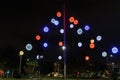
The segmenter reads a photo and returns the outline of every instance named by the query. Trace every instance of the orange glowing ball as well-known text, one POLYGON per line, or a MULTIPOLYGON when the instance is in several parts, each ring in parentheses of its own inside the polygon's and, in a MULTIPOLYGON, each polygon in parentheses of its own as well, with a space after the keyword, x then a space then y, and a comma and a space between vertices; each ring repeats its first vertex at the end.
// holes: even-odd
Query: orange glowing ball
POLYGON ((91 58, 89 56, 85 56, 85 60, 87 61, 91 58))
POLYGON ((74 25, 76 25, 78 24, 78 20, 74 20, 73 24, 74 22, 74 25))
POLYGON ((95 44, 94 43, 90 43, 89 47, 92 49, 95 48, 95 44))
POLYGON ((40 40, 41 39, 40 35, 36 35, 35 39, 36 37, 36 40, 40 40))
POLYGON ((59 43, 59 46, 63 46, 63 42, 61 40, 59 43))
POLYGON ((61 17, 62 15, 62 13, 58 11, 56 15, 58 16, 56 17, 61 17))
POLYGON ((75 18, 74 17, 70 17, 69 20, 69 22, 72 22, 70 23, 74 22, 75 18))

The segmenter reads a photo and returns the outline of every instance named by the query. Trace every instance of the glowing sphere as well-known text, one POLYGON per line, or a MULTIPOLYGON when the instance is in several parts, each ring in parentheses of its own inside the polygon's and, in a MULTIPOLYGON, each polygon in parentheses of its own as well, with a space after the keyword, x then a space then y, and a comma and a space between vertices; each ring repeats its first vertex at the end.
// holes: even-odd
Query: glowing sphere
POLYGON ((62 58, 62 56, 58 56, 58 59, 61 60, 62 58))
POLYGON ((36 40, 40 40, 41 36, 40 38, 40 35, 36 35, 35 39, 36 37, 36 40))
POLYGON ((105 52, 102 52, 102 57, 106 57, 107 56, 107 52, 103 51, 105 52))
POLYGON ((78 42, 78 47, 82 47, 82 43, 80 42, 78 42))
POLYGON ((19 54, 20 56, 24 55, 24 51, 20 51, 19 54))
POLYGON ((89 56, 85 56, 85 60, 87 61, 91 58, 89 56))
POLYGON ((69 22, 72 22, 70 23, 74 22, 75 18, 74 20, 74 17, 71 17, 69 18, 69 22))
POLYGON ((74 25, 72 24, 70 24, 70 28, 74 28, 74 25))
POLYGON ((28 43, 25 48, 27 49, 25 50, 31 51, 32 49, 32 44, 30 44, 28 43))
POLYGON ((36 57, 37 60, 41 58, 40 57, 38 54, 36 57))
POLYGON ((101 41, 102 38, 99 34, 96 38, 97 41, 101 41))
POLYGON ((83 31, 80 27, 77 31, 77 32, 80 36, 83 32, 83 31))
POLYGON ((40 59, 41 59, 45 56, 42 55, 40 55, 40 59))
POLYGON ((87 32, 90 28, 87 24, 84 28, 87 32))
POLYGON ((64 33, 64 29, 60 29, 60 33, 64 33))
POLYGON ((118 48, 117 47, 113 47, 112 50, 113 55, 114 54, 118 53, 118 48))
POLYGON ((94 43, 95 41, 96 40, 92 39, 91 38, 90 43, 94 43))
POLYGON ((90 43, 89 47, 92 49, 95 48, 95 44, 94 43, 90 43))
POLYGON ((62 14, 59 10, 56 15, 58 16, 56 17, 61 17, 62 15, 62 14))
POLYGON ((74 25, 76 25, 78 24, 78 20, 74 20, 73 24, 74 22, 74 25))
POLYGON ((59 25, 59 21, 55 20, 54 25, 58 26, 59 25))
POLYGON ((61 40, 59 43, 59 46, 63 46, 63 42, 61 40))
POLYGON ((110 57, 113 57, 113 55, 110 55, 110 57))
POLYGON ((55 21, 55 19, 53 17, 51 20, 51 23, 54 23, 55 21))
POLYGON ((64 46, 62 46, 62 49, 65 50, 67 48, 64 46))
POLYGON ((43 29, 44 32, 48 32, 49 30, 49 29, 46 25, 43 29))
POLYGON ((45 43, 43 43, 43 47, 46 47, 44 48, 48 47, 48 45, 45 41, 45 43))
POLYGON ((43 55, 37 55, 36 58, 38 60, 43 58, 43 55))

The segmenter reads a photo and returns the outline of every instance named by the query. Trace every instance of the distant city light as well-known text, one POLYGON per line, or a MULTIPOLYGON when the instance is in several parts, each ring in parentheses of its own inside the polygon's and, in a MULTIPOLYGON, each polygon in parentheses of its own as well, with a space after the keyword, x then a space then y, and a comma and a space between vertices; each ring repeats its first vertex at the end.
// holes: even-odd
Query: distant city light
POLYGON ((32 49, 32 44, 28 43, 25 48, 26 48, 27 51, 31 51, 32 49))
POLYGON ((87 24, 84 28, 86 31, 90 30, 90 28, 87 24))
POLYGON ((83 32, 83 31, 80 27, 77 31, 77 32, 80 36, 83 32))
POLYGON ((60 29, 60 33, 64 33, 64 29, 60 29))
POLYGON ((61 60, 62 60, 62 56, 58 56, 58 59, 61 60))
POLYGON ((80 42, 78 42, 78 47, 82 47, 82 43, 80 42))
POLYGON ((97 41, 101 41, 102 38, 99 34, 96 38, 97 41))
POLYGON ((49 29, 46 25, 43 29, 44 32, 48 32, 49 30, 49 29))
POLYGON ((107 52, 103 51, 102 53, 102 57, 106 57, 107 56, 107 52))
POLYGON ((114 54, 118 53, 118 48, 116 47, 112 47, 112 53, 114 54))
POLYGON ((43 47, 46 47, 44 48, 48 47, 48 45, 45 41, 45 43, 43 43, 43 47))
POLYGON ((70 28, 74 28, 74 25, 72 24, 70 24, 70 28))

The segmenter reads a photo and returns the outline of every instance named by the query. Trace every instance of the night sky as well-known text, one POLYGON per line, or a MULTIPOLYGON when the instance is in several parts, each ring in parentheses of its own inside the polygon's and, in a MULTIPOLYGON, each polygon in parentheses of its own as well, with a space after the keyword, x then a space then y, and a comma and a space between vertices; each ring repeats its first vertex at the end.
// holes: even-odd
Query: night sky
MULTIPOLYGON (((76 61, 76 63, 79 63, 79 58, 81 58, 86 55, 90 55, 92 56, 90 57, 95 57, 91 55, 99 56, 101 56, 100 54, 102 50, 106 50, 106 51, 110 52, 109 49, 111 45, 115 45, 120 46, 119 41, 120 43, 120 36, 119 38, 120 30, 119 32, 120 26, 119 20, 120 18, 120 1, 118 0, 70 0, 66 0, 66 20, 68 20, 70 16, 75 16, 79 21, 80 26, 82 26, 86 24, 90 25, 91 29, 90 32, 79 37, 75 34, 72 33, 75 31, 69 31, 69 28, 68 31, 66 41, 67 42, 67 46, 69 46, 67 50, 67 55, 70 62, 76 61), (103 39, 102 41, 96 44, 96 49, 92 50, 89 49, 89 45, 88 47, 86 46, 80 49, 73 44, 77 42, 75 41, 80 38, 86 45, 89 43, 90 38, 95 38, 95 36, 100 34, 101 35, 102 35, 103 39), (98 55, 95 54, 98 53, 98 55)), ((37 46, 38 41, 35 40, 35 35, 40 34, 41 34, 43 38, 50 40, 52 45, 56 45, 57 40, 62 39, 54 35, 58 35, 56 30, 55 32, 55 30, 48 34, 49 36, 43 34, 41 31, 42 26, 46 24, 48 25, 50 23, 50 19, 54 17, 55 16, 57 11, 62 11, 63 7, 63 3, 62 0, 43 0, 39 2, 31 1, 33 2, 23 2, 25 1, 17 2, 19 1, 13 2, 2 2, 0 8, 0 53, 2 56, 5 52, 6 53, 5 55, 9 54, 9 50, 14 53, 14 49, 13 51, 8 48, 12 48, 15 49, 17 53, 21 50, 25 50, 25 45, 28 43, 33 43, 34 46, 37 46)), ((46 60, 55 60, 57 55, 62 53, 61 49, 57 48, 59 47, 53 46, 55 47, 50 47, 50 49, 45 50, 40 47, 41 50, 40 53, 44 54, 49 58, 46 60)), ((32 52, 36 52, 34 51, 37 49, 33 48, 34 50, 31 52, 34 55, 32 52)), ((25 51, 27 53, 31 53, 29 52, 25 51)), ((92 60, 98 59, 96 58, 92 60)), ((69 25, 69 23, 66 24, 69 25)), ((101 57, 99 58, 102 59, 101 57)))

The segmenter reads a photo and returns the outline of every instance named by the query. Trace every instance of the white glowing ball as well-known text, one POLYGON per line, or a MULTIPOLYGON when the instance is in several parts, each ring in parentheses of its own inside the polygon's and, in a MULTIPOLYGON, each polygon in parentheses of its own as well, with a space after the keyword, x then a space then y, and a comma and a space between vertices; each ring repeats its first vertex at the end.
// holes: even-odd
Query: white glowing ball
POLYGON ((64 29, 60 29, 60 33, 64 33, 64 29))
POLYGON ((94 43, 95 41, 96 40, 92 39, 91 38, 90 43, 94 43))
POLYGON ((32 48, 32 44, 28 43, 25 48, 26 48, 27 51, 31 51, 33 47, 32 48))
POLYGON ((80 35, 84 32, 83 31, 80 27, 77 31, 77 34, 80 35))
POLYGON ((49 30, 49 29, 46 25, 43 29, 44 32, 48 32, 49 30))
POLYGON ((102 52, 102 57, 106 57, 107 56, 107 52, 103 51, 105 52, 102 52))
POLYGON ((59 21, 55 20, 54 25, 57 25, 55 26, 59 25, 59 21))
POLYGON ((55 23, 55 19, 53 17, 51 20, 51 23, 55 23))
POLYGON ((112 50, 113 55, 114 54, 118 53, 118 48, 117 47, 113 47, 112 50))
POLYGON ((102 36, 98 35, 96 38, 97 41, 101 41, 102 40, 102 36))
POLYGON ((61 60, 62 58, 62 56, 58 56, 58 59, 61 60))
POLYGON ((48 47, 48 43, 44 42, 46 43, 43 43, 43 47, 46 47, 44 48, 48 47))
POLYGON ((82 47, 82 43, 80 42, 78 42, 78 47, 82 47))
POLYGON ((74 25, 72 24, 70 24, 70 28, 74 28, 74 25))
POLYGON ((87 24, 84 28, 86 31, 90 30, 90 28, 87 24))

